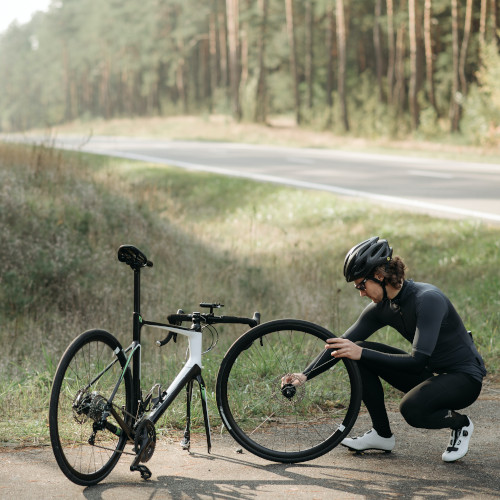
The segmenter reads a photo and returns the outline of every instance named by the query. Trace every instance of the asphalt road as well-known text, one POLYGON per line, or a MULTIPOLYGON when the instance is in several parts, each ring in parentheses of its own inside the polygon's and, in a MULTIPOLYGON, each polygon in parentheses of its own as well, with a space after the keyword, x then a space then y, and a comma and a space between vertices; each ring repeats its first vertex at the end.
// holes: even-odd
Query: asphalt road
MULTIPOLYGON (((219 143, 95 136, 91 138, 60 136, 53 142, 59 147, 171 165, 189 169, 199 170, 312 189, 318 189, 346 196, 367 198, 378 203, 445 216, 477 218, 495 223, 500 223, 500 164, 473 163, 349 152, 321 149, 289 148, 231 143, 219 143)), ((43 138, 30 138, 42 142, 43 138)), ((25 136, 17 140, 29 140, 25 136)))
MULTIPOLYGON (((197 437, 189 453, 180 449, 177 436, 158 441, 154 455, 147 465, 153 473, 152 478, 147 481, 142 480, 137 472, 131 473, 129 469, 131 457, 123 457, 108 477, 101 484, 86 488, 73 484, 60 472, 49 448, 36 448, 10 451, 0 448, 0 498, 21 500, 84 499, 99 500, 114 499, 219 500, 293 500, 323 500, 350 499, 385 500, 395 498, 418 500, 422 499, 443 500, 479 500, 500 498, 500 455, 498 447, 499 438, 500 389, 495 392, 484 391, 480 399, 467 410, 475 425, 468 455, 456 463, 444 463, 440 458, 449 438, 449 430, 423 430, 409 427, 398 412, 390 412, 390 419, 396 439, 396 449, 390 454, 375 452, 357 455, 340 446, 324 456, 310 462, 289 465, 269 462, 246 452, 238 454, 239 446, 229 437, 214 436, 212 455, 207 453, 203 435, 197 437)), ((368 416, 361 414, 352 433, 357 434, 365 432, 369 427, 368 416)))

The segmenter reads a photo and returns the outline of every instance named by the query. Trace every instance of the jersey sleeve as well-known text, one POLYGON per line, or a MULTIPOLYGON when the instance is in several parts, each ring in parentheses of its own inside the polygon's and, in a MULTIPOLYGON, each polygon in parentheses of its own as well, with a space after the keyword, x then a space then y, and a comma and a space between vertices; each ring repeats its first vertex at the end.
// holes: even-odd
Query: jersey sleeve
POLYGON ((417 318, 416 323, 416 329, 413 344, 413 352, 418 352, 428 356, 432 355, 438 339, 440 330, 448 309, 445 297, 437 291, 428 291, 422 295, 417 305, 416 314, 417 318))
MULTIPOLYGON (((375 304, 371 303, 365 308, 358 319, 341 337, 346 338, 354 342, 365 340, 367 338, 377 330, 383 326, 382 322, 377 319, 377 313, 375 309, 375 304)), ((332 356, 332 350, 325 348, 302 372, 309 380, 313 378, 333 366, 338 360, 332 356)))
POLYGON ((398 354, 386 353, 364 348, 363 349, 361 359, 369 365, 382 366, 386 368, 412 373, 421 373, 425 368, 430 357, 417 351, 412 352, 412 354, 398 354))

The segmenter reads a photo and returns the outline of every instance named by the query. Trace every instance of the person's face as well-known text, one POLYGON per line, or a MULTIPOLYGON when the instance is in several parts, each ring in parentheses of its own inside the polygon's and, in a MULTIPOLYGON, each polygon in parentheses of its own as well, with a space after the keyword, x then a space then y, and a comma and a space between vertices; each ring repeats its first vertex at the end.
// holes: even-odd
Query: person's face
MULTIPOLYGON (((383 290, 381 285, 372 280, 368 278, 360 278, 354 281, 354 285, 359 291, 361 297, 367 297, 375 303, 380 303, 383 299, 383 290)), ((383 276, 374 275, 376 279, 383 279, 383 276)))

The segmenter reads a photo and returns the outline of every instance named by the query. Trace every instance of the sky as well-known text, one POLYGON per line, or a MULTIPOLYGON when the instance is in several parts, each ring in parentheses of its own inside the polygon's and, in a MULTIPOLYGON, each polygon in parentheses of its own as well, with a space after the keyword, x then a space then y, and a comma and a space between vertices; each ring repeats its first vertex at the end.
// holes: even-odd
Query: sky
POLYGON ((21 24, 29 22, 33 13, 39 10, 46 11, 52 0, 2 0, 0 10, 0 32, 4 32, 15 19, 21 24))

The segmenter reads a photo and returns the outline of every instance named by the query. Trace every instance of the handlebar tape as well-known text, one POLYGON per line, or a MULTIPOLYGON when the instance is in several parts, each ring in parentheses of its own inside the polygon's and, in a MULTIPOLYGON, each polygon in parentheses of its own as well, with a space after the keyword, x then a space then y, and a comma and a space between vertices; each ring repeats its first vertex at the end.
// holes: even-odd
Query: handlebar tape
POLYGON ((236 317, 228 316, 222 316, 215 322, 220 323, 227 323, 242 324, 246 324, 250 326, 250 327, 254 327, 257 326, 258 322, 254 319, 250 318, 236 317))

